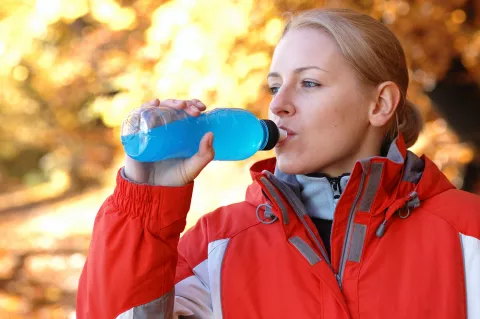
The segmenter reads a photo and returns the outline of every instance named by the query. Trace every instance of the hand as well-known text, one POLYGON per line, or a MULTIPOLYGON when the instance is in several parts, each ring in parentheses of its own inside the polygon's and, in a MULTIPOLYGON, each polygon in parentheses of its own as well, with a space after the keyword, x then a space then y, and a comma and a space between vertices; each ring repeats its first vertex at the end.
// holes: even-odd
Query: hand
MULTIPOLYGON (((193 157, 186 159, 171 159, 160 161, 153 163, 144 163, 135 160, 126 155, 125 168, 124 172, 127 178, 137 183, 147 183, 151 185, 173 186, 182 186, 191 183, 214 157, 214 151, 212 146, 213 140, 213 134, 210 132, 204 135, 200 142, 199 150, 193 157)), ((178 100, 170 99, 161 101, 157 99, 151 101, 143 104, 142 107, 155 106, 167 107, 184 110, 190 115, 196 117, 206 110, 205 105, 200 101, 196 99, 188 100, 178 100)))

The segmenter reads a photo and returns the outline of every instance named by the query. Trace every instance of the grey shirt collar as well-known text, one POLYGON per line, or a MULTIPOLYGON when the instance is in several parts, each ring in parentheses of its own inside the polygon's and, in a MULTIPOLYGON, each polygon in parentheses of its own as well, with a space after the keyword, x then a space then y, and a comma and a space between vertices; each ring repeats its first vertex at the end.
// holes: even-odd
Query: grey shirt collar
MULTIPOLYGON (((331 187, 330 183, 326 177, 314 177, 306 175, 299 175, 287 174, 283 172, 276 165, 274 175, 284 183, 289 186, 303 203, 309 216, 316 217, 324 219, 333 220, 334 209, 339 201, 334 199, 333 191, 331 187)), ((341 191, 343 192, 350 177, 350 175, 343 175, 340 181, 341 191)))
MULTIPOLYGON (((332 220, 336 206, 340 198, 335 198, 335 196, 332 184, 327 177, 314 177, 306 175, 295 175, 295 176, 300 188, 300 197, 306 209, 309 216, 323 219, 332 220)), ((350 175, 343 175, 340 179, 340 193, 342 193, 345 188, 350 177, 350 175)))

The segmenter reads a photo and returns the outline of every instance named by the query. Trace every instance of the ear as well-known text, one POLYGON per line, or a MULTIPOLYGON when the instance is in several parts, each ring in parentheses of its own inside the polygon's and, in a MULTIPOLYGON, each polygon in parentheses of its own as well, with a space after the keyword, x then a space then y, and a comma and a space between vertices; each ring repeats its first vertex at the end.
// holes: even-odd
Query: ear
POLYGON ((400 101, 401 95, 400 91, 398 87, 395 83, 391 81, 387 81, 380 84, 376 89, 374 97, 375 97, 374 101, 371 105, 369 111, 369 121, 372 126, 377 127, 382 127, 386 125, 394 115, 397 107, 400 101))

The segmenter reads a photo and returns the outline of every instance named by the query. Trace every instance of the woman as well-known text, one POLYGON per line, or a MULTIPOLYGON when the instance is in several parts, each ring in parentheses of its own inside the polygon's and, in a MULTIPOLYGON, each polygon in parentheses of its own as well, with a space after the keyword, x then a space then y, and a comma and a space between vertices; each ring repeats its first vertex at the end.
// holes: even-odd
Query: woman
MULTIPOLYGON (((478 197, 456 190, 428 157, 418 158, 406 149, 416 141, 420 128, 418 113, 405 99, 409 80, 404 53, 397 39, 386 27, 372 18, 349 10, 315 10, 293 17, 286 27, 273 56, 268 81, 273 97, 269 109, 269 117, 288 132, 289 137, 275 147, 276 158, 255 163, 251 170, 253 182, 246 192, 246 201, 221 208, 204 216, 179 240, 189 208, 194 179, 213 158, 212 135, 206 133, 196 155, 189 159, 143 164, 127 158, 124 170, 119 171, 116 189, 101 208, 96 219, 88 258, 80 280, 77 309, 78 318, 434 318, 480 318, 480 201, 478 197)), ((154 100, 148 104, 184 109, 197 117, 206 107, 199 101, 154 100)))

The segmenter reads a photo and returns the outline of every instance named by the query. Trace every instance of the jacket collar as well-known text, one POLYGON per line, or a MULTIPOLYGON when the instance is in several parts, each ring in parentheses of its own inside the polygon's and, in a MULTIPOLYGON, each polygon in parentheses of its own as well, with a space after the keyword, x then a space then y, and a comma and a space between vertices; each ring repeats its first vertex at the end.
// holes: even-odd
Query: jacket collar
MULTIPOLYGON (((350 180, 344 192, 358 192, 359 180, 363 177, 365 181, 364 189, 358 210, 372 213, 382 211, 394 202, 399 200, 405 203, 413 191, 417 192, 420 202, 454 187, 430 159, 424 156, 420 158, 413 153, 407 150, 403 137, 399 135, 392 143, 386 157, 376 156, 360 160, 354 166, 350 180)), ((276 178, 293 190, 297 197, 301 198, 299 183, 294 175, 282 173, 276 165, 276 158, 271 158, 255 163, 251 168, 251 176, 254 181, 262 176, 266 176, 265 170, 273 174, 276 178)), ((246 200, 254 205, 258 205, 265 202, 260 186, 255 181, 247 190, 246 200)))

